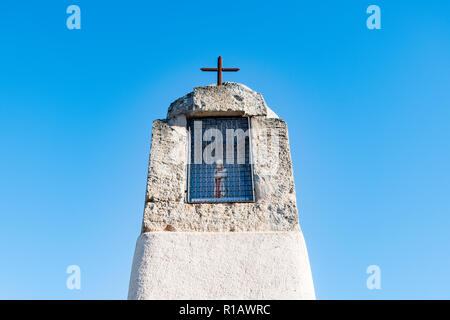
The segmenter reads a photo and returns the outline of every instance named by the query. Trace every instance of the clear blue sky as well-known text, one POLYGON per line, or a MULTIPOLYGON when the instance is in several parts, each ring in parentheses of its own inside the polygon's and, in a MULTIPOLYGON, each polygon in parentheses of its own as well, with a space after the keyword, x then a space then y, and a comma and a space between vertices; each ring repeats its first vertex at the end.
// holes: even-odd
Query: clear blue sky
POLYGON ((135 242, 139 234, 143 210, 152 120, 165 117, 169 103, 198 86, 215 83, 214 73, 200 73, 199 67, 214 67, 218 55, 223 55, 225 67, 240 67, 241 72, 224 75, 224 79, 242 83, 263 94, 269 106, 288 122, 301 223, 308 247, 317 297, 323 299, 450 298, 450 1, 445 1, 224 1, 19 1, 0 1, 0 298, 54 298, 71 299, 126 298, 135 242), (379 265, 382 271, 381 290, 367 290, 365 269, 372 264, 379 265), (66 29, 66 7, 72 4, 81 6, 82 30, 66 29), (73 264, 81 266, 81 290, 67 290, 66 285, 66 267, 73 264), (368 30, 366 9, 372 3, 381 7, 382 30, 368 30))

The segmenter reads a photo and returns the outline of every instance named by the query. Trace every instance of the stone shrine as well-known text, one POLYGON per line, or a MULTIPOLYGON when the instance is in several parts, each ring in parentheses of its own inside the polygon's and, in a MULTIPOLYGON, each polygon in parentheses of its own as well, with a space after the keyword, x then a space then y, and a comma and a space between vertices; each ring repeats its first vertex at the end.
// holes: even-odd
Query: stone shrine
POLYGON ((153 124, 145 206, 141 234, 137 240, 128 295, 128 299, 315 299, 315 295, 307 250, 299 223, 287 125, 266 104, 262 96, 242 84, 226 82, 222 84, 200 87, 171 103, 165 120, 155 120, 153 124))

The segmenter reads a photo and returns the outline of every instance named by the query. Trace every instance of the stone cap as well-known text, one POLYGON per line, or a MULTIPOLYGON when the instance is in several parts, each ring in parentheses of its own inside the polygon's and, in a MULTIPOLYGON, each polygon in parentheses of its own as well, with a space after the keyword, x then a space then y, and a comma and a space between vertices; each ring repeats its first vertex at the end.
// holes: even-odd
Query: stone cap
POLYGON ((188 117, 207 116, 229 116, 233 115, 246 116, 266 116, 270 118, 279 118, 266 104, 261 94, 254 91, 242 84, 231 82, 224 82, 222 86, 212 85, 194 88, 194 91, 189 93, 173 102, 168 109, 167 118, 168 119, 181 115, 188 117))

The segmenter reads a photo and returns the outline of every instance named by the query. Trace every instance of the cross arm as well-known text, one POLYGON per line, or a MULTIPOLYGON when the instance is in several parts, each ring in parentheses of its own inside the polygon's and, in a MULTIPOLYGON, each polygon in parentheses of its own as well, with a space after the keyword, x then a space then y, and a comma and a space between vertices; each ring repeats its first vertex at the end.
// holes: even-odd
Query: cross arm
POLYGON ((222 68, 222 71, 238 71, 241 69, 237 68, 222 68))

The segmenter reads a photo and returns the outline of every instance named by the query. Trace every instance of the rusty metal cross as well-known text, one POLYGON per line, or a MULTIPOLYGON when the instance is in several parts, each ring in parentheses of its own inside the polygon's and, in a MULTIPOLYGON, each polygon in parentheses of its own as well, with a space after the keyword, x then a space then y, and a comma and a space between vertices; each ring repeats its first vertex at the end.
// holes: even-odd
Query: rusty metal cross
POLYGON ((239 68, 222 68, 222 58, 220 55, 218 58, 218 64, 217 68, 202 68, 199 70, 204 71, 212 71, 217 72, 217 85, 220 86, 222 85, 222 72, 236 72, 240 70, 239 68))

